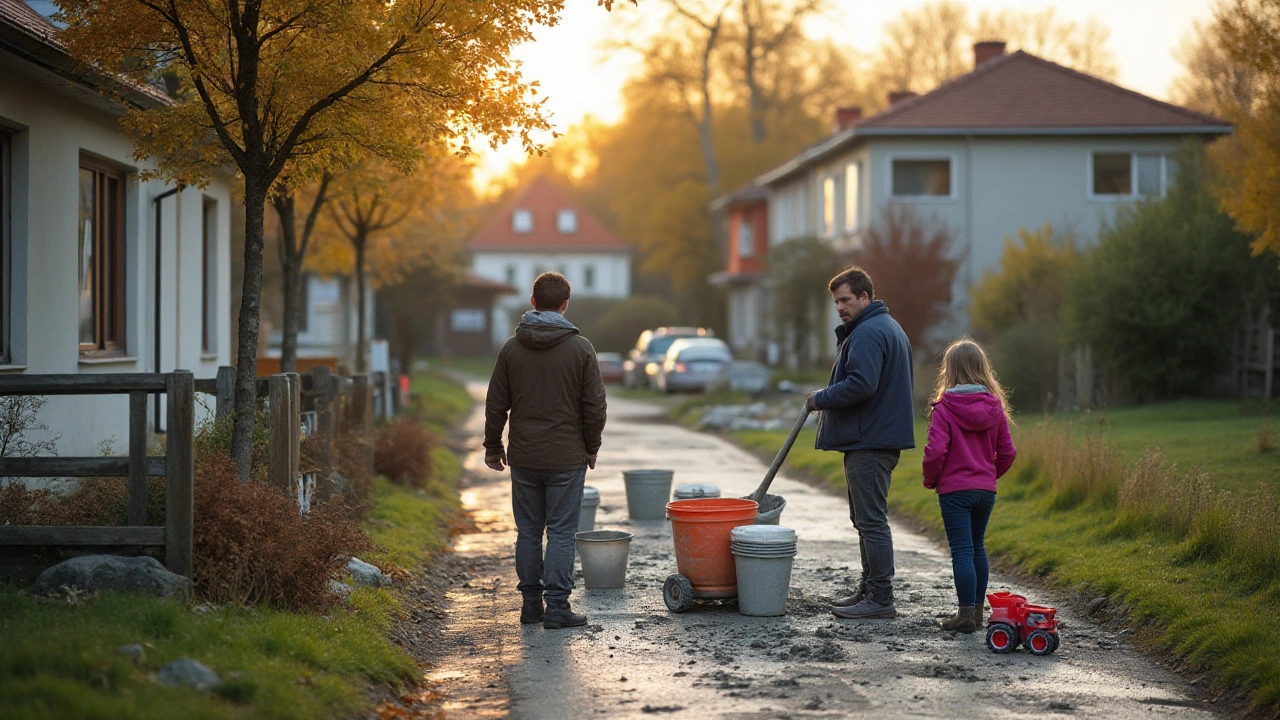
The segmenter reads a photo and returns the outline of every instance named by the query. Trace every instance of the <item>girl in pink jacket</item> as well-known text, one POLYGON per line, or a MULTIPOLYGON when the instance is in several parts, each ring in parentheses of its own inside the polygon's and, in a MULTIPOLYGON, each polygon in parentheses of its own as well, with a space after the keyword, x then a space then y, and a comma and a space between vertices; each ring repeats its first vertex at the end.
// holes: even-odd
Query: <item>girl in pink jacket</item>
POLYGON ((995 503, 997 480, 1010 468, 1017 454, 1009 430, 1012 423, 1005 395, 982 348, 971 339, 963 338, 953 342, 946 350, 928 413, 930 424, 923 462, 924 487, 936 490, 952 557, 954 580, 959 606, 958 614, 941 622, 944 630, 972 633, 980 626, 989 570, 984 541, 985 530, 995 503))

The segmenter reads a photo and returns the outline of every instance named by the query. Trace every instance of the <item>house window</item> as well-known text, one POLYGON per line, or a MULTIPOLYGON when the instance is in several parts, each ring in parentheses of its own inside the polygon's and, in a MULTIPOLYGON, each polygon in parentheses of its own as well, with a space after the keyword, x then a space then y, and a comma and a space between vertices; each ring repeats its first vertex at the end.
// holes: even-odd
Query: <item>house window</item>
POLYGON ((822 237, 834 237, 837 224, 836 214, 837 210, 837 185, 835 177, 827 177, 823 179, 822 190, 822 237))
POLYGON ((892 163, 892 193, 894 197, 949 197, 951 193, 951 159, 894 159, 892 163))
POLYGON ((485 332, 485 311, 481 309, 465 308, 456 308, 451 311, 451 326, 453 331, 461 333, 472 333, 485 332))
POLYGON ((120 174, 99 166, 82 162, 79 174, 78 252, 79 258, 78 293, 79 297, 79 345, 81 353, 88 355, 118 354, 123 352, 123 220, 124 177, 120 174))
POLYGON ((753 257, 755 248, 754 227, 747 217, 741 217, 737 225, 738 234, 737 238, 738 242, 738 254, 740 258, 753 257))
POLYGON ((533 215, 531 210, 527 209, 516 209, 513 214, 512 219, 512 228, 515 233, 531 233, 533 230, 533 215))
POLYGON ((517 267, 513 264, 507 264, 505 269, 506 284, 514 286, 517 284, 517 267))
POLYGON ((9 300, 10 234, 10 168, 11 148, 9 134, 0 133, 0 363, 11 362, 10 345, 8 341, 10 304, 9 300))
POLYGON ((571 234, 576 232, 577 228, 577 220, 576 211, 569 209, 562 209, 557 212, 557 228, 560 233, 565 234, 571 234))
POLYGON ((852 232, 859 228, 860 216, 859 210, 861 162, 854 162, 846 165, 845 170, 845 218, 845 232, 852 232))
POLYGON ((589 264, 584 267, 584 277, 583 284, 586 289, 594 289, 596 286, 596 269, 594 265, 589 264))
POLYGON ((206 354, 216 351, 217 311, 216 289, 217 285, 217 252, 216 231, 217 201, 205 197, 202 208, 202 350, 206 354))
POLYGON ((1126 198, 1164 195, 1166 186, 1166 158, 1164 154, 1146 153, 1093 153, 1092 158, 1092 192, 1093 196, 1126 198))

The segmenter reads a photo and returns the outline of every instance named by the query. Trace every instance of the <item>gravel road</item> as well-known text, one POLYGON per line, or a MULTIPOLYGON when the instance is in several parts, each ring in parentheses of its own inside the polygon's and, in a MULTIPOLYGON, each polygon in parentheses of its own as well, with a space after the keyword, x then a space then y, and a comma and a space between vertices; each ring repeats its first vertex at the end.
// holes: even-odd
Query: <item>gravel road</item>
MULTIPOLYGON (((622 470, 657 466, 675 470, 675 481, 717 484, 726 498, 745 495, 756 487, 766 468, 758 459, 720 438, 666 423, 656 405, 612 397, 599 467, 586 478, 602 495, 596 528, 634 532, 626 588, 585 592, 580 580, 571 602, 591 619, 585 628, 555 631, 518 624, 519 597, 512 562, 514 537, 507 477, 485 469, 478 449, 467 458, 468 484, 462 497, 476 520, 475 531, 458 536, 454 556, 468 570, 450 593, 444 637, 447 651, 427 676, 429 689, 448 717, 581 718, 593 717, 760 718, 1086 718, 1213 718, 1213 705, 1193 698, 1183 680, 1130 648, 1122 633, 1105 630, 1060 608, 1065 623, 1061 648, 1053 656, 996 655, 986 650, 983 634, 947 634, 937 629, 938 618, 954 610, 949 558, 944 546, 895 525, 897 620, 842 621, 829 614, 829 601, 848 593, 859 568, 856 539, 844 500, 780 474, 771 491, 788 499, 780 524, 795 529, 799 538, 786 616, 758 619, 739 615, 735 602, 701 603, 685 614, 670 614, 662 600, 661 583, 676 570, 669 523, 628 520, 622 470)), ((1022 586, 1007 577, 992 575, 991 589, 1010 589, 1040 602, 1056 602, 1044 591, 1022 586)), ((477 449, 483 418, 476 412, 467 427, 477 449)))

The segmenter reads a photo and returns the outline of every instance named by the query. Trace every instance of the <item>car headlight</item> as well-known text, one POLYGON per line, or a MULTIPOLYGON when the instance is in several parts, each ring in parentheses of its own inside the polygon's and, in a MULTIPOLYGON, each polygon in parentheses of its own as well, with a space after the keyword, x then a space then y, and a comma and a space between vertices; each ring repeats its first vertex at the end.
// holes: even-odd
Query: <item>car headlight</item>
POLYGON ((659 369, 659 364, 652 362, 645 365, 645 370, 646 374, 651 375, 656 375, 659 369))

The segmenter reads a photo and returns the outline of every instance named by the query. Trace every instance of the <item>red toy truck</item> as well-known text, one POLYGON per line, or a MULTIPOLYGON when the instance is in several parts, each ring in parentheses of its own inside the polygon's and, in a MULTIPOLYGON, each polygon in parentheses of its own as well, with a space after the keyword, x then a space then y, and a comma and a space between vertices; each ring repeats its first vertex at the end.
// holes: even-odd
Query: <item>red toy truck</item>
POLYGON ((987 594, 992 610, 987 622, 987 645, 994 653, 1009 653, 1022 644, 1032 655, 1042 656, 1053 653, 1059 646, 1060 640, 1057 630, 1058 622, 1055 618, 1056 608, 1029 604, 1025 597, 1005 591, 987 594))

